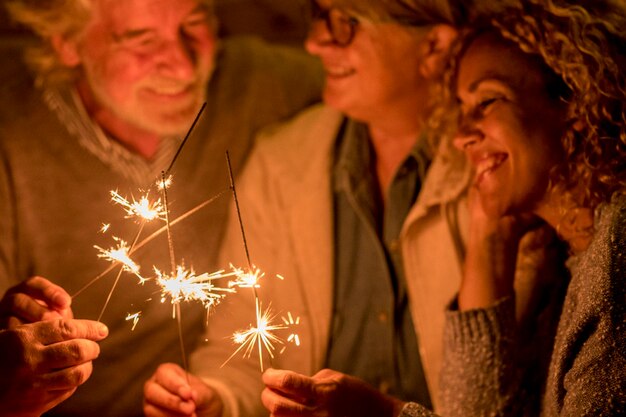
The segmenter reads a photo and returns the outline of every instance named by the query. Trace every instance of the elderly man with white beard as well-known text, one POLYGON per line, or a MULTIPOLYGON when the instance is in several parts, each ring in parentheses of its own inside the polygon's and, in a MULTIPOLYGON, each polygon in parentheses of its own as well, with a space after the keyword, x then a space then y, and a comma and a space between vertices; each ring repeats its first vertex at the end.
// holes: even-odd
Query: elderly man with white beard
MULTIPOLYGON (((225 151, 229 150, 235 174, 242 167, 257 129, 291 115, 319 98, 322 74, 316 62, 303 53, 271 46, 254 39, 218 40, 212 0, 99 0, 45 1, 11 0, 6 3, 13 19, 34 31, 39 41, 26 52, 26 63, 6 80, 0 98, 0 294, 4 294, 0 311, 3 333, 0 350, 15 354, 10 366, 19 372, 0 372, 0 398, 9 414, 38 415, 49 410, 84 382, 75 395, 52 410, 49 415, 142 416, 142 385, 160 362, 182 362, 176 324, 168 307, 160 304, 152 288, 139 286, 124 275, 101 319, 110 328, 109 337, 100 343, 99 360, 91 374, 91 361, 99 354, 94 342, 106 335, 97 333, 98 323, 73 319, 97 319, 115 277, 107 275, 71 301, 70 297, 107 267, 92 246, 112 247, 111 233, 131 241, 138 227, 109 201, 111 189, 126 194, 149 187, 169 165, 204 102, 208 104, 173 168, 175 185, 169 190, 172 219, 229 188, 225 151), (141 310, 142 319, 133 331, 125 319, 128 313, 141 310), (102 223, 110 224, 111 235, 98 233, 102 223), (55 341, 64 343, 61 348, 48 349, 55 341), (57 337, 49 337, 60 329, 66 332, 57 337)), ((212 270, 229 201, 224 195, 171 229, 179 262, 203 272, 212 270)), ((183 338, 190 352, 202 330, 205 313, 201 306, 182 307, 183 338)), ((167 243, 160 237, 136 252, 137 263, 167 270, 169 262, 167 243)), ((146 235, 162 225, 152 221, 144 230, 146 235)))

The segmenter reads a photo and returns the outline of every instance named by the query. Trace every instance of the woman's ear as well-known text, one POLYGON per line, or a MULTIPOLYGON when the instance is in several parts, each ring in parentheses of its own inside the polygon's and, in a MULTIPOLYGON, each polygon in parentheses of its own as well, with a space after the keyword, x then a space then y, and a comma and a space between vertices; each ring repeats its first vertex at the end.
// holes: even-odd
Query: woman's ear
POLYGON ((70 67, 75 67, 80 64, 81 60, 78 50, 77 44, 75 40, 69 40, 65 38, 60 35, 53 35, 51 39, 51 43, 59 59, 65 66, 70 67))
POLYGON ((451 47, 458 34, 457 30, 452 26, 443 24, 439 24, 432 27, 423 40, 420 48, 421 60, 420 70, 422 77, 429 79, 435 79, 440 77, 445 67, 451 47))

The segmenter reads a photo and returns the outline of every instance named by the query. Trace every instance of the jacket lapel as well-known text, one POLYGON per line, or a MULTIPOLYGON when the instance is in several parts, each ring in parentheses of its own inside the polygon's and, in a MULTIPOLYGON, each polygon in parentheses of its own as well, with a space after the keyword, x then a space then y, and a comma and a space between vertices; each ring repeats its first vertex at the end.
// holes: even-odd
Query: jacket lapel
POLYGON ((333 265, 334 259, 333 218, 331 175, 335 139, 342 117, 337 112, 324 108, 320 116, 314 119, 310 129, 301 128, 300 132, 306 132, 301 139, 299 150, 292 160, 287 163, 291 165, 286 171, 289 175, 280 176, 280 185, 287 207, 285 211, 287 231, 294 259, 290 260, 296 266, 301 299, 304 301, 312 334, 312 348, 313 352, 310 373, 316 372, 322 367, 325 359, 332 314, 333 292, 333 265))

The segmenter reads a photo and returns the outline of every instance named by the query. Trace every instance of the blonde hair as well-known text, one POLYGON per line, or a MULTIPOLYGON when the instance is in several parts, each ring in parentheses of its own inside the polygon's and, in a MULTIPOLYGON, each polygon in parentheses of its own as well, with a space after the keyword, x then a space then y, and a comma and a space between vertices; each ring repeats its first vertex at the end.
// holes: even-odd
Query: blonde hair
POLYGON ((451 135, 451 130, 445 126, 455 126, 458 109, 452 112, 454 97, 455 79, 458 63, 464 49, 479 32, 491 31, 514 43, 524 52, 538 57, 553 75, 548 78, 550 93, 557 92, 568 105, 567 127, 561 140, 565 155, 564 161, 551 170, 549 191, 562 194, 569 202, 563 213, 581 208, 595 209, 600 203, 609 202, 613 196, 626 190, 626 80, 623 70, 626 65, 626 7, 622 2, 614 0, 527 0, 510 2, 494 13, 476 17, 474 28, 468 29, 456 47, 456 59, 451 61, 444 83, 444 102, 439 105, 432 126, 436 132, 451 135))
MULTIPOLYGON (((37 84, 56 85, 74 80, 77 74, 76 69, 65 66, 59 59, 51 42, 52 36, 59 36, 69 40, 79 38, 91 18, 93 10, 93 0, 7 0, 6 7, 11 18, 15 21, 30 29, 37 37, 37 42, 25 50, 25 60, 34 72, 37 84)), ((212 14, 213 8, 213 0, 199 0, 200 3, 205 4, 212 14)))

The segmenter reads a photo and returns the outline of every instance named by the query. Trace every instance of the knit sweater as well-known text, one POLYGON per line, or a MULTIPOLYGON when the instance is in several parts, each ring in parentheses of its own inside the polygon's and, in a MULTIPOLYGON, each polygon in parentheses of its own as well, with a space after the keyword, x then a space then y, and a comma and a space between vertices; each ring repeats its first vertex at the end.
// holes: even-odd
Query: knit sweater
MULTIPOLYGON (((60 285, 72 295, 111 264, 98 258, 94 244, 104 248, 115 246, 114 235, 131 244, 140 226, 126 217, 124 210, 111 202, 110 190, 118 190, 121 195, 139 197, 138 189, 155 182, 152 176, 136 182, 87 149, 76 134, 43 102, 43 92, 32 87, 32 82, 24 71, 5 81, 0 90, 0 265, 0 295, 9 287, 33 275, 41 275, 60 285), (108 234, 98 233, 103 223, 110 224, 108 234)), ((172 228, 176 261, 194 269, 196 273, 212 272, 229 200, 229 179, 225 155, 228 149, 235 174, 242 168, 257 129, 289 116, 317 99, 321 90, 321 72, 315 62, 303 52, 271 47, 258 40, 226 40, 217 58, 207 97, 207 108, 173 167, 174 182, 168 192, 172 219, 203 202, 219 195, 213 202, 172 228)), ((101 320, 110 328, 110 336, 100 343, 101 352, 91 377, 70 399, 51 411, 51 415, 74 416, 142 416, 143 384, 163 361, 181 363, 182 356, 171 305, 161 303, 158 289, 152 282, 137 286, 137 277, 124 273, 101 320), (142 316, 132 332, 132 322, 125 321, 127 314, 139 311, 142 316)), ((115 279, 113 273, 106 275, 72 301, 75 318, 97 319, 115 279)), ((162 233, 158 238, 141 248, 133 257, 147 277, 154 276, 153 264, 163 271, 170 271, 167 238, 162 233)), ((192 303, 182 303, 182 324, 187 353, 191 352, 207 318, 204 309, 192 303)), ((145 225, 141 239, 163 226, 163 222, 153 221, 145 225)))
MULTIPOLYGON (((447 417, 468 416, 515 416, 528 415, 524 399, 536 392, 544 393, 539 414, 546 417, 567 416, 617 416, 626 413, 626 297, 624 281, 626 269, 626 199, 622 198, 600 208, 596 216, 596 232, 592 242, 586 251, 572 258, 568 262, 572 275, 567 291, 554 342, 546 380, 539 386, 523 385, 519 337, 514 320, 514 300, 510 297, 502 300, 491 308, 463 312, 449 311, 445 332, 446 358, 441 380, 443 415, 447 417)), ((431 412, 417 404, 407 404, 401 417, 434 416, 431 412)))

